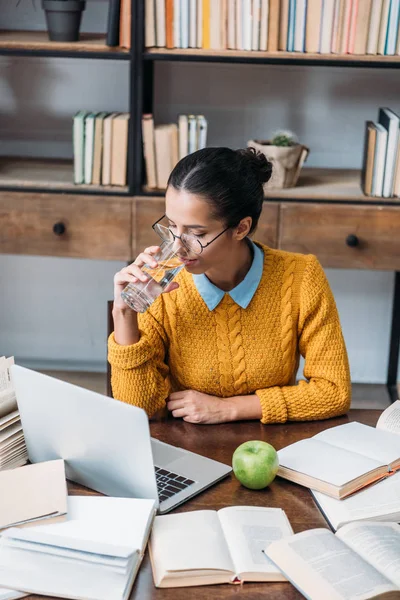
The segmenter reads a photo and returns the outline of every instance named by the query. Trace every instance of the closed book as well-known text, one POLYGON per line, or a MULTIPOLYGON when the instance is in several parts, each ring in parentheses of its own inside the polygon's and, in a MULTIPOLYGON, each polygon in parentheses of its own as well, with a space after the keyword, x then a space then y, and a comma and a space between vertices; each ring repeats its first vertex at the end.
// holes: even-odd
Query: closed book
POLYGON ((175 46, 174 31, 174 0, 166 0, 165 4, 166 26, 166 47, 172 50, 175 46))
POLYGON ((0 529, 11 527, 38 524, 38 520, 48 524, 55 520, 62 520, 66 518, 67 510, 67 491, 64 461, 59 459, 21 467, 0 472, 0 529))
POLYGON ((142 118, 142 127, 143 147, 148 187, 154 189, 158 187, 157 184, 156 158, 155 151, 154 122, 152 114, 144 114, 142 118))
POLYGON ((261 4, 260 27, 260 44, 259 49, 262 51, 267 51, 268 47, 268 34, 269 12, 269 0, 261 0, 261 4))
POLYGON ((400 469, 400 440, 399 433, 386 429, 383 421, 375 428, 357 422, 353 422, 330 428, 310 438, 299 441, 278 451, 279 463, 278 475, 291 481, 336 498, 341 499, 369 485, 385 478, 400 469))
POLYGON ((227 9, 227 30, 228 34, 227 37, 227 48, 232 50, 236 49, 236 34, 235 30, 236 12, 236 5, 235 7, 236 0, 228 0, 227 9))
POLYGON ((84 184, 92 184, 93 166, 94 137, 94 127, 96 115, 95 113, 89 113, 85 119, 85 143, 84 166, 84 184))
POLYGON ((202 47, 205 49, 211 49, 210 32, 210 8, 211 0, 202 0, 203 18, 203 28, 202 33, 203 43, 202 47))
POLYGON ((339 32, 339 15, 341 7, 342 0, 335 0, 334 19, 332 28, 331 49, 331 53, 337 53, 337 49, 339 32))
POLYGON ((165 0, 155 0, 156 2, 155 9, 156 7, 156 47, 166 47, 166 11, 165 0))
POLYGON ((165 125, 159 125, 155 127, 155 143, 156 157, 157 179, 157 184, 160 189, 166 189, 169 177, 174 165, 173 164, 173 150, 172 141, 173 135, 172 130, 178 127, 174 124, 169 124, 165 125))
POLYGON ((319 53, 319 46, 321 26, 321 20, 323 0, 308 0, 307 4, 306 23, 305 50, 308 53, 319 53))
POLYGON ((180 115, 178 119, 179 141, 179 159, 181 159, 188 155, 188 119, 187 115, 180 115))
POLYGON ((367 54, 377 55, 378 43, 381 16, 383 4, 383 0, 372 0, 370 21, 368 31, 367 50, 367 54))
POLYGON ((131 21, 132 17, 131 10, 131 0, 120 0, 120 27, 119 29, 120 33, 120 37, 119 46, 130 49, 131 45, 131 21))
POLYGON ((372 187, 372 195, 376 197, 382 197, 384 179, 387 145, 388 131, 380 123, 376 123, 376 128, 377 132, 376 137, 375 150, 373 174, 372 187))
POLYGON ((256 51, 260 50, 260 32, 261 10, 261 0, 252 0, 252 50, 256 51))
POLYGON ((192 115, 188 115, 188 150, 190 155, 198 149, 197 142, 197 121, 196 116, 192 115))
POLYGON ((307 0, 297 0, 296 8, 295 21, 294 46, 294 52, 304 52, 305 48, 305 40, 306 18, 307 0))
POLYGON ((222 49, 221 30, 221 10, 222 0, 210 0, 210 15, 209 19, 210 29, 210 49, 217 50, 222 49))
POLYGON ((243 33, 243 49, 248 51, 252 49, 252 0, 242 0, 242 5, 243 13, 242 11, 243 33))
POLYGON ((361 174, 361 187, 365 195, 372 196, 372 182, 376 140, 376 125, 371 121, 367 121, 366 125, 364 143, 363 162, 361 174))
POLYGON ((372 0, 364 0, 361 2, 359 2, 357 15, 356 22, 356 27, 354 49, 354 54, 365 55, 367 51, 368 34, 371 15, 372 0))
POLYGON ((354 54, 355 44, 356 31, 357 19, 357 15, 358 13, 360 0, 352 0, 352 5, 350 19, 349 33, 348 44, 348 48, 347 52, 350 54, 354 54))
POLYGON ((393 192, 393 196, 396 197, 400 197, 400 135, 399 137, 398 146, 396 155, 395 172, 394 177, 393 192))
POLYGON ((107 30, 106 45, 111 47, 118 46, 119 42, 120 15, 120 0, 109 0, 108 11, 107 26, 107 30))
POLYGON ((278 51, 279 42, 280 22, 280 0, 269 0, 268 30, 268 52, 274 52, 278 51))
POLYGON ((156 35, 155 12, 155 0, 146 0, 145 7, 145 46, 148 48, 156 46, 156 35))
POLYGON ((112 132, 113 122, 118 113, 112 113, 104 119, 103 126, 103 138, 102 159, 101 182, 103 186, 111 185, 111 167, 112 145, 112 132))
POLYGON ((335 534, 326 528, 310 529, 271 543, 265 550, 266 556, 280 569, 303 596, 309 600, 356 600, 397 600, 400 596, 400 579, 398 565, 400 561, 400 525, 393 523, 374 522, 354 522, 341 527, 335 534))
POLYGON ((386 40, 388 28, 390 7, 390 0, 383 0, 379 32, 377 53, 384 56, 385 52, 386 40))
POLYGON ((221 45, 221 49, 226 50, 227 48, 227 13, 228 9, 227 4, 227 0, 221 0, 220 17, 220 33, 221 45))
POLYGON ((388 108, 380 108, 378 116, 378 122, 388 131, 387 140, 387 144, 382 192, 382 196, 387 198, 392 196, 393 192, 393 187, 395 167, 396 157, 398 145, 400 121, 398 115, 388 108))
POLYGON ((335 4, 334 0, 324 0, 321 21, 321 26, 320 47, 319 51, 323 54, 327 54, 331 53, 332 38, 333 28, 335 9, 335 4))
POLYGON ((197 0, 190 0, 189 9, 189 48, 197 48, 197 0))
POLYGON ((388 22, 387 35, 386 37, 385 52, 386 55, 394 55, 396 51, 396 44, 399 28, 399 22, 400 0, 391 0, 388 22))
POLYGON ((281 0, 279 8, 279 31, 278 46, 278 50, 282 51, 286 51, 287 49, 288 25, 289 23, 289 0, 281 0))
POLYGON ((149 551, 155 587, 159 588, 199 586, 212 584, 275 581, 285 581, 285 575, 271 563, 263 558, 262 549, 267 548, 274 539, 281 539, 292 535, 293 531, 284 511, 278 508, 243 506, 232 506, 218 511, 210 510, 191 511, 184 513, 161 516, 155 518, 149 544, 149 551))
POLYGON ((182 48, 182 42, 181 33, 182 35, 181 26, 181 0, 173 0, 173 29, 174 41, 173 43, 175 48, 182 48))
POLYGON ((109 113, 101 112, 96 115, 94 127, 94 140, 93 161, 92 184, 97 185, 101 185, 101 175, 103 147, 103 128, 104 120, 109 113))
POLYGON ((352 0, 345 0, 343 16, 343 20, 341 24, 340 34, 339 41, 339 53, 344 54, 348 53, 349 45, 349 40, 351 20, 352 8, 352 0))
POLYGON ((289 0, 289 16, 288 21, 287 44, 287 51, 292 52, 294 51, 294 36, 295 30, 296 8, 296 0, 289 0))
POLYGON ((199 115, 196 117, 197 123, 197 130, 196 134, 197 140, 197 150, 204 149, 207 145, 207 133, 208 125, 207 121, 203 115, 199 115))
POLYGON ((203 46, 203 4, 204 0, 197 0, 197 48, 201 49, 203 46))
POLYGON ((113 121, 112 134, 111 176, 111 185, 121 186, 125 186, 127 182, 127 161, 128 147, 129 113, 121 113, 116 116, 113 121))
POLYGON ((236 47, 239 51, 244 49, 243 44, 243 0, 236 0, 236 47))
POLYGON ((84 110, 81 110, 76 113, 73 118, 73 139, 74 161, 74 184, 84 184, 84 167, 85 145, 85 120, 89 112, 84 110))
POLYGON ((189 47, 189 0, 181 0, 180 11, 180 16, 181 38, 181 48, 186 49, 189 47))

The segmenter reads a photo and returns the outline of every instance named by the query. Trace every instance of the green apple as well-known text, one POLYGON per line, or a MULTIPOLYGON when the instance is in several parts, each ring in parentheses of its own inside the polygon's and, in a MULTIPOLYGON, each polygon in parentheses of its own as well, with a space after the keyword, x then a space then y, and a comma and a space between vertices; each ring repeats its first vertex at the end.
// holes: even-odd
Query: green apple
POLYGON ((252 440, 241 444, 235 451, 232 458, 232 465, 235 476, 245 487, 256 490, 265 488, 273 481, 277 473, 279 465, 279 461, 277 453, 273 446, 263 441, 252 440))

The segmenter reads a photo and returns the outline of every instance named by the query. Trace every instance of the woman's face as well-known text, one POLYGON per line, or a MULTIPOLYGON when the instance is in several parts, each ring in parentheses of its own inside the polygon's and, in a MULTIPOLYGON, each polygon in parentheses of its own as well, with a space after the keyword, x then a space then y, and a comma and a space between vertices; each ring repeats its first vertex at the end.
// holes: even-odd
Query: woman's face
MULTIPOLYGON (((225 224, 210 215, 210 206, 202 197, 191 194, 185 191, 179 191, 171 186, 166 191, 166 223, 174 234, 180 236, 184 233, 193 236, 204 246, 225 229, 225 224)), ((187 270, 194 274, 204 273, 214 268, 225 265, 234 247, 240 241, 235 239, 234 232, 229 229, 204 249, 200 255, 189 253, 179 240, 175 239, 175 248, 177 253, 183 261, 187 270)))

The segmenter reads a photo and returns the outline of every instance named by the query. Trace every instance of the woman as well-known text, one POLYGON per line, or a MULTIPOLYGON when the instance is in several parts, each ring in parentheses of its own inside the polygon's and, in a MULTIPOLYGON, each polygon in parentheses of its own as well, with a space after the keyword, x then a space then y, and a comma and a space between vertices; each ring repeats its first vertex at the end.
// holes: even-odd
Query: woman
POLYGON ((210 424, 247 419, 260 419, 264 424, 329 418, 347 412, 350 402, 350 382, 348 361, 335 302, 323 270, 315 257, 271 249, 248 238, 256 228, 263 204, 263 183, 271 179, 271 165, 264 156, 249 149, 236 151, 226 148, 208 148, 194 153, 181 160, 170 175, 166 196, 166 214, 154 229, 175 239, 175 248, 185 266, 167 289, 144 314, 136 314, 121 300, 121 292, 127 283, 145 279, 140 267, 147 263, 155 266, 156 247, 147 248, 132 264, 115 274, 113 315, 115 330, 109 340, 109 359, 112 369, 112 385, 115 398, 144 408, 150 416, 166 405, 173 416, 189 422, 210 424), (305 357, 304 381, 295 382, 300 354, 305 357))

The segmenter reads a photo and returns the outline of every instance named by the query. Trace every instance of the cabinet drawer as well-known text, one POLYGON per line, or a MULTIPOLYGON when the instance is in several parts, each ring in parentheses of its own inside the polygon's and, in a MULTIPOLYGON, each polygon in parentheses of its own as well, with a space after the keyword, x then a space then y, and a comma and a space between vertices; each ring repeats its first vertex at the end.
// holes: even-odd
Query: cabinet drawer
MULTIPOLYGON (((137 198, 133 210, 133 246, 132 250, 134 257, 138 254, 146 247, 159 244, 159 237, 154 232, 151 227, 153 223, 159 219, 165 212, 165 198, 147 198, 137 198)), ((271 247, 277 247, 277 241, 279 204, 269 203, 265 202, 263 208, 259 221, 258 226, 254 234, 254 239, 271 247)))
POLYGON ((70 195, 13 193, 1 192, 0 197, 0 253, 38 255, 100 259, 129 260, 131 253, 131 200, 117 197, 70 195))
POLYGON ((307 204, 288 204, 283 203, 281 207, 279 248, 290 251, 315 254, 325 267, 358 268, 392 270, 400 270, 400 207, 386 206, 374 206, 307 204))

